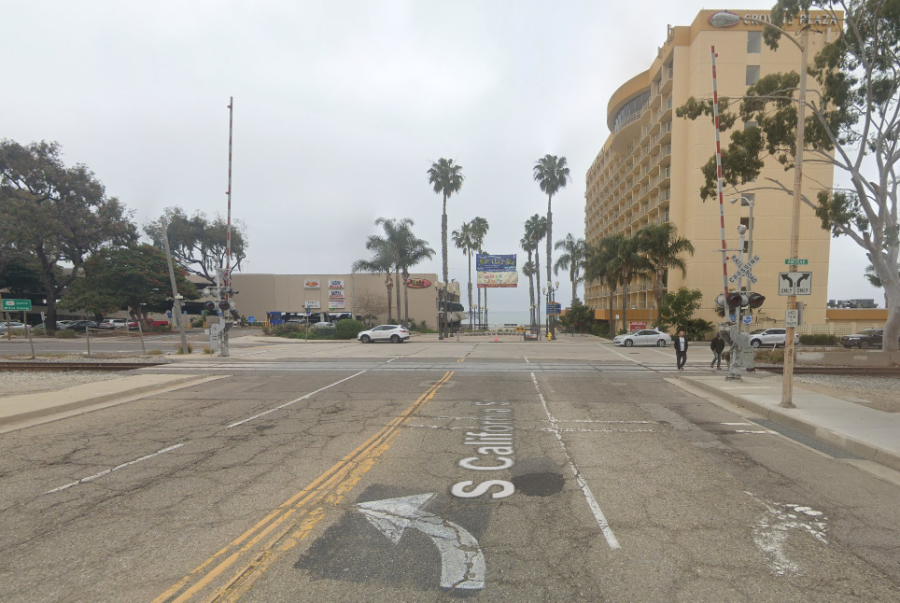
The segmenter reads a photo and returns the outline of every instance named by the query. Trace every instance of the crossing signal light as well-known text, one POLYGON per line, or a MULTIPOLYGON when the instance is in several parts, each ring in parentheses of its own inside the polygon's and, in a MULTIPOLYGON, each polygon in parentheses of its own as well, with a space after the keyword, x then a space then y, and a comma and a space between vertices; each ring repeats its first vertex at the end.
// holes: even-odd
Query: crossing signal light
POLYGON ((729 293, 727 297, 728 306, 731 308, 736 308, 746 306, 749 302, 748 296, 739 292, 735 291, 729 293))
POLYGON ((748 299, 750 309, 756 309, 762 306, 765 301, 766 297, 758 293, 753 292, 749 294, 748 299))
POLYGON ((719 308, 725 308, 725 304, 726 302, 724 294, 719 294, 715 299, 715 305, 719 308))
POLYGON ((216 306, 215 302, 209 301, 204 304, 204 309, 211 312, 215 312, 216 310, 216 306))
POLYGON ((231 302, 223 300, 218 303, 218 305, 219 309, 223 312, 227 312, 231 310, 232 306, 231 302))

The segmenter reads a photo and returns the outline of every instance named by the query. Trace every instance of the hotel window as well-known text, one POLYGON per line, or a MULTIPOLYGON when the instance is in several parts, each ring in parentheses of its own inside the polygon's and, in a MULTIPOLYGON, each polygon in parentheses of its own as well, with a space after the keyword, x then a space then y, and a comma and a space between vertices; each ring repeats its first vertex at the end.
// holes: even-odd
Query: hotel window
POLYGON ((746 85, 752 85, 759 81, 760 75, 760 65, 746 65, 746 85))
POLYGON ((758 31, 748 31, 748 37, 747 52, 751 54, 761 53, 762 32, 758 31))

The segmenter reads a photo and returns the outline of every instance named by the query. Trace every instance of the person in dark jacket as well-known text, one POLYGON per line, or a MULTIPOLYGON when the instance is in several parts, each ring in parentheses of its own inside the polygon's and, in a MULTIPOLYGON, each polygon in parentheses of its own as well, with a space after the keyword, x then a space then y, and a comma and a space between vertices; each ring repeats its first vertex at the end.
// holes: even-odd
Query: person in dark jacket
POLYGON ((717 332, 714 338, 711 342, 710 347, 711 351, 715 354, 710 366, 711 369, 715 364, 718 371, 721 370, 721 359, 725 346, 725 342, 718 332, 717 332))
POLYGON ((687 359, 688 340, 684 335, 683 331, 679 330, 673 341, 674 348, 676 353, 678 370, 682 371, 687 359))

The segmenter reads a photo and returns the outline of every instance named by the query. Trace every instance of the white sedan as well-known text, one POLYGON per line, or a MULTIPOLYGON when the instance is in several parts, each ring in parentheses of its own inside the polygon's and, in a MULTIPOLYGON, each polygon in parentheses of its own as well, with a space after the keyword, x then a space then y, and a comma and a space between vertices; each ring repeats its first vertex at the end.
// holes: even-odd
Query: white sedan
POLYGON ((663 332, 653 329, 643 329, 629 334, 616 336, 614 339, 614 345, 627 347, 638 346, 653 346, 664 347, 671 344, 671 336, 663 332))
POLYGON ((400 343, 410 339, 410 332, 404 327, 396 325, 381 325, 369 330, 363 331, 358 334, 358 340, 364 343, 368 343, 376 341, 389 341, 393 343, 400 343))

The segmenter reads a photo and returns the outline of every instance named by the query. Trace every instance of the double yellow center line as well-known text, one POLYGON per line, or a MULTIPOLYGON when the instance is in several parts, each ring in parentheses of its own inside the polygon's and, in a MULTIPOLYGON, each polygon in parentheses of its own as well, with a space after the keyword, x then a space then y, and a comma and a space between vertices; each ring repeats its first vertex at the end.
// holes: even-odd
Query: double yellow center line
POLYGON ((392 441, 420 408, 434 397, 437 392, 452 376, 453 372, 449 371, 423 394, 409 407, 360 446, 274 510, 259 522, 189 573, 153 601, 153 603, 182 603, 193 599, 196 595, 209 592, 215 587, 211 584, 228 571, 231 575, 204 600, 210 603, 236 602, 280 555, 307 537, 317 523, 323 519, 327 508, 338 504, 389 447, 392 441))

